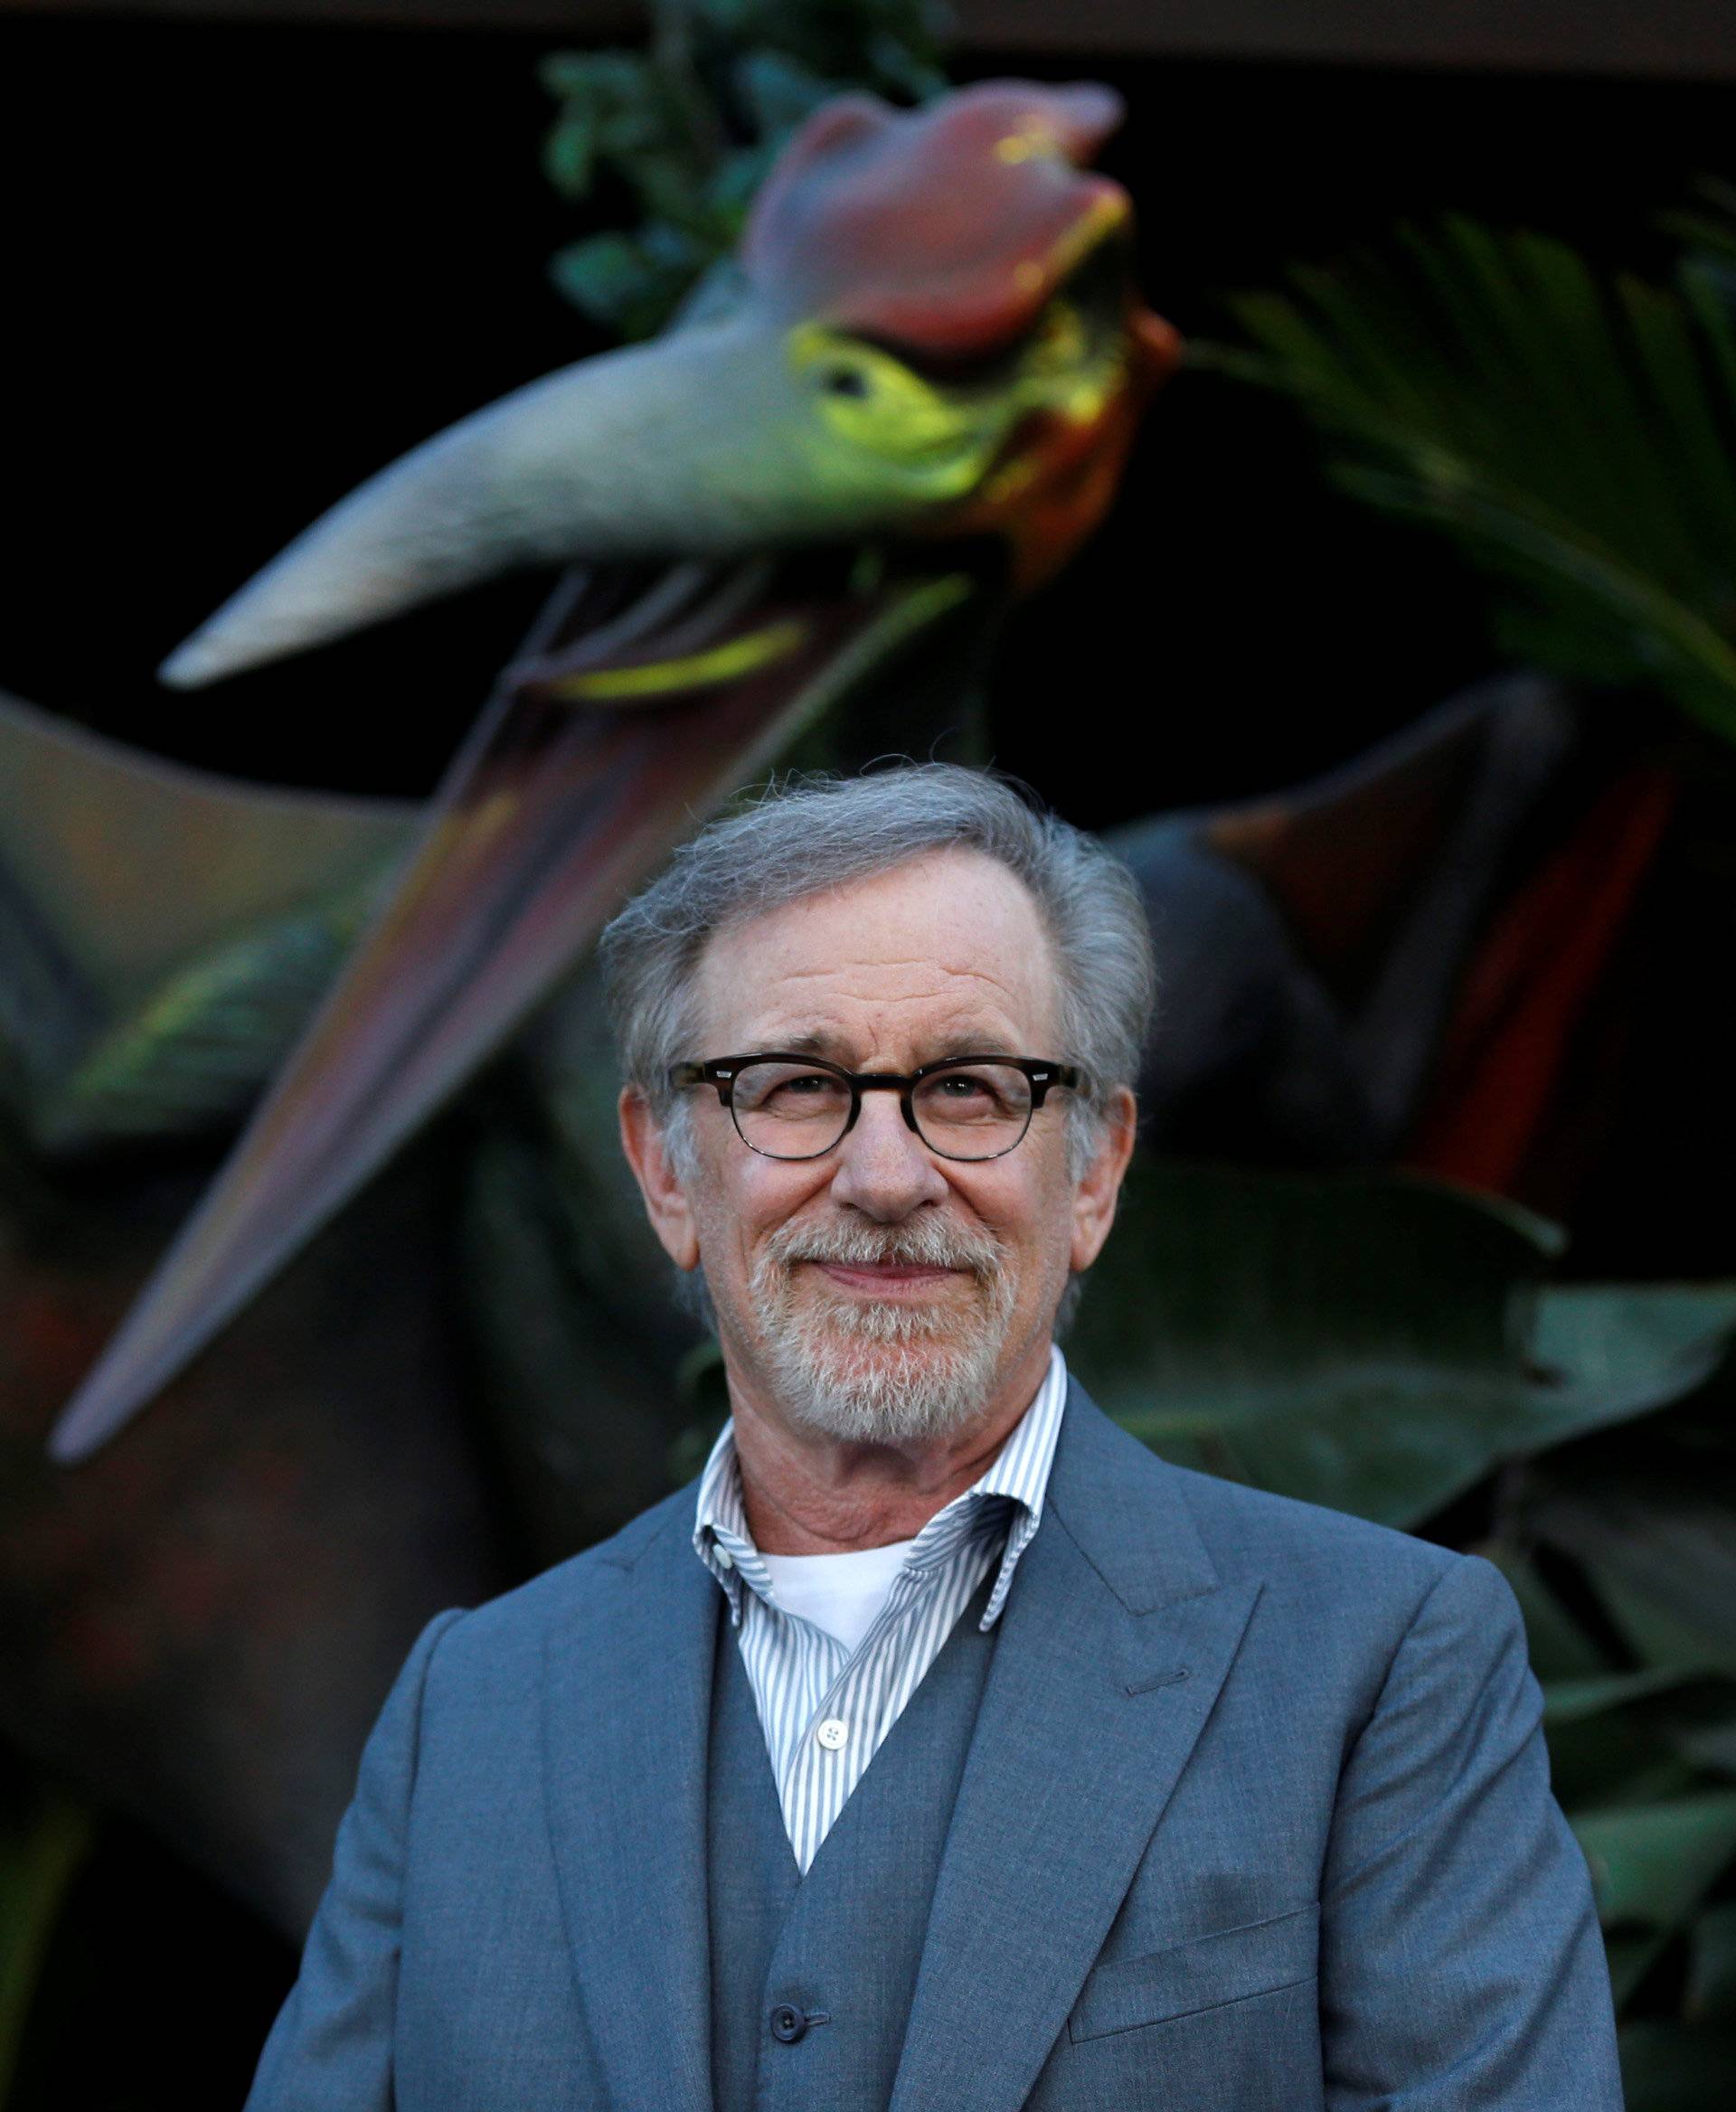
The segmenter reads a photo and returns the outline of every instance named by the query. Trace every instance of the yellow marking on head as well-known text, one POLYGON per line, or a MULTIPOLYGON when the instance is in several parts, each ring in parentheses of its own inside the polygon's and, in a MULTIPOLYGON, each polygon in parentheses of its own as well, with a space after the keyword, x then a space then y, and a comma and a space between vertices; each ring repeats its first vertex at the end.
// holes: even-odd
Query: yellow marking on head
POLYGON ((1052 132, 1044 127, 1034 127, 1006 135, 995 143, 994 153, 997 160, 1007 165, 1017 165, 1031 159, 1056 155, 1058 143, 1052 132))
POLYGON ((950 470, 961 456, 967 462, 983 443, 979 413, 951 399, 899 359, 872 344, 818 325, 806 324, 790 332, 789 358, 797 373, 816 386, 817 409, 827 426, 844 441, 889 461, 919 468, 936 467, 950 470))
POLYGON ((603 669, 563 677, 551 685, 551 693, 564 702, 629 703, 651 700, 692 688, 714 686, 741 678, 791 655, 807 641, 807 626, 792 619, 777 622, 702 652, 636 666, 603 669))

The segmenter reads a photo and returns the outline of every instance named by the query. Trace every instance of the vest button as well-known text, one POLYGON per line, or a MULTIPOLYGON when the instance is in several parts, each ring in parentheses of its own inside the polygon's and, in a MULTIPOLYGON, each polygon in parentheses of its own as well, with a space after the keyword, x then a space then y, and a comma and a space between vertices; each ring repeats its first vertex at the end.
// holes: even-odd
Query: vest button
POLYGON ((801 2011, 792 2005, 781 2004, 771 2009, 769 2021, 772 2035, 783 2043, 795 2043, 803 2038, 808 2027, 807 2018, 801 2011))

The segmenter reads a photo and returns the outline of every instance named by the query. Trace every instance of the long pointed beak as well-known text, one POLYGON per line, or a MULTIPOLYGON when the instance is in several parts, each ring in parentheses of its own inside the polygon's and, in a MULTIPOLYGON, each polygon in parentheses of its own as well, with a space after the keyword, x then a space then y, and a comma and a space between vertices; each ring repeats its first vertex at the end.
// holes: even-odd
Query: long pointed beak
POLYGON ((971 592, 963 574, 939 572, 861 594, 779 604, 762 593, 770 567, 756 563, 724 575, 687 566, 562 655, 557 627, 507 676, 433 802, 428 827, 391 896, 207 1196, 57 1426, 50 1450, 62 1463, 82 1458, 114 1434, 181 1369, 552 987, 624 897, 702 814, 760 768, 806 718, 971 592))
POLYGON ((829 504, 805 466, 784 331, 750 314, 676 332, 647 344, 587 359, 515 391, 424 443, 370 479, 313 523, 169 656, 159 672, 174 686, 194 687, 334 638, 515 567, 675 558, 725 559, 807 538, 871 533, 881 523, 829 504))

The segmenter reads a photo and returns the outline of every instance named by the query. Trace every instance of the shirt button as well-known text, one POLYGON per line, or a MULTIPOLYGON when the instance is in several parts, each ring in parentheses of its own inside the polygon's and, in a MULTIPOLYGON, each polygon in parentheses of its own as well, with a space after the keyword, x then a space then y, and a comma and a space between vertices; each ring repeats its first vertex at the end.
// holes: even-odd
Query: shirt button
POLYGON ((847 1725, 842 1719, 832 1718, 824 1721, 817 1727, 816 1737, 821 1746, 830 1751, 839 1750, 845 1743, 848 1736, 847 1725))
POLYGON ((788 2004, 774 2006, 770 2013, 769 2026, 774 2037, 783 2043, 795 2043, 804 2036, 807 2029, 807 2020, 802 2012, 788 2004))
POLYGON ((726 1571, 733 1568, 733 1559, 728 1548, 720 1543, 715 1543, 713 1549, 714 1557, 719 1566, 726 1571))

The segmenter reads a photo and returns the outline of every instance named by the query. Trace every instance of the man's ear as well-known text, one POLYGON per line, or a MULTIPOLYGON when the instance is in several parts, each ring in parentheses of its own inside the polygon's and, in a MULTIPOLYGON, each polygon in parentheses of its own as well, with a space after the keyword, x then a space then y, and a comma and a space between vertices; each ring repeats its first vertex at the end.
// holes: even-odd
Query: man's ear
POLYGON ((693 1213, 684 1190, 676 1174, 664 1133, 643 1091, 630 1085, 619 1095, 618 1112, 622 1147, 641 1192, 652 1226, 675 1265, 683 1271, 693 1270, 699 1263, 699 1244, 693 1213))
POLYGON ((1133 1093, 1123 1086, 1111 1094, 1099 1146, 1074 1195, 1071 1268, 1076 1272, 1089 1268, 1095 1261, 1112 1227, 1119 1189, 1133 1151, 1137 1134, 1137 1106, 1133 1093))

